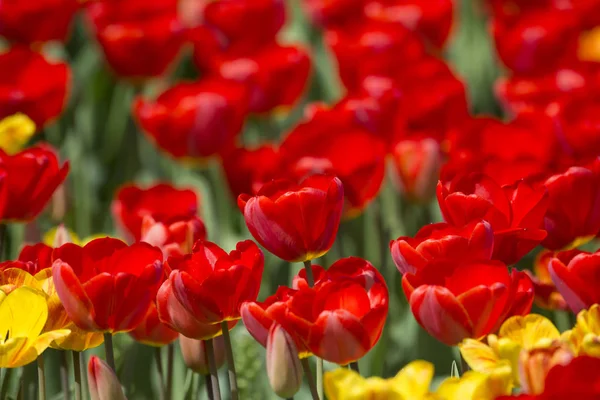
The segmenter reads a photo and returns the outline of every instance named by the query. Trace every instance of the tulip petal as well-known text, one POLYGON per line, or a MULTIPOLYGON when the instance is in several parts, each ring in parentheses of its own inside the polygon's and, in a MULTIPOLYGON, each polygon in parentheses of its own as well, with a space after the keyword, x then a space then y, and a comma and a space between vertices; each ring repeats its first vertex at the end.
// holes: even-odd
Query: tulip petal
MULTIPOLYGON (((13 368, 21 366, 25 364, 16 364, 17 356, 27 348, 29 339, 26 337, 13 337, 8 340, 0 345, 0 368, 13 368)), ((31 361, 35 360, 37 356, 36 354, 31 361)))
MULTIPOLYGON (((53 265, 53 277, 55 288, 62 303, 70 319, 82 329, 93 330, 101 330, 95 322, 95 315, 94 306, 74 272, 70 265, 58 260, 53 265)), ((70 245, 68 244, 62 247, 70 245)))
POLYGON ((22 287, 16 289, 7 296, 0 304, 0 319, 4 328, 0 333, 1 338, 17 338, 24 337, 32 340, 40 334, 46 322, 48 315, 48 308, 46 302, 46 297, 43 292, 27 287, 22 287))
POLYGON ((589 297, 585 289, 588 286, 576 276, 574 276, 563 263, 556 259, 554 259, 550 262, 549 271, 552 281, 571 309, 576 314, 593 304, 593 302, 589 297))
POLYGON ((471 368, 476 371, 486 373, 497 367, 501 360, 492 348, 478 340, 472 339, 465 339, 459 346, 460 352, 463 358, 469 366, 471 368))
POLYGON ((556 339, 560 338, 560 333, 551 321, 540 315, 530 314, 525 316, 515 316, 508 319, 504 322, 499 332, 500 337, 509 339, 520 344, 525 348, 530 349, 534 348, 541 340, 556 339))
POLYGON ((43 334, 32 340, 28 340, 25 346, 17 353, 13 357, 13 367, 23 366, 32 362, 46 350, 54 340, 66 337, 70 334, 70 330, 66 329, 62 329, 60 330, 51 331, 43 334))
POLYGON ((423 397, 429 393, 429 388, 434 375, 434 368, 432 363, 426 361, 418 360, 411 362, 399 371, 395 377, 391 379, 392 383, 396 388, 397 391, 403 395, 405 399, 410 399, 414 398, 419 399, 423 397))
POLYGON ((419 324, 430 334, 437 339, 448 345, 452 346, 459 343, 464 339, 471 336, 473 325, 466 310, 447 288, 436 286, 429 286, 425 285, 419 287, 414 290, 409 300, 412 312, 419 324))

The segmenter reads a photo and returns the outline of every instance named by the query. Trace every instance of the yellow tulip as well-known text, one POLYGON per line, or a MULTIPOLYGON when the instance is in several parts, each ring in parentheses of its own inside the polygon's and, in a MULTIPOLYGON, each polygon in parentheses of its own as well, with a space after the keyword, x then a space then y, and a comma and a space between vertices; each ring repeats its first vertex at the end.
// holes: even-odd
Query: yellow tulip
POLYGON ((325 392, 329 400, 360 400, 364 399, 379 400, 418 400, 428 398, 430 384, 433 377, 434 369, 432 363, 418 360, 412 362, 402 369, 394 378, 384 379, 378 377, 364 378, 350 369, 342 368, 325 373, 324 382, 325 392))
POLYGON ((25 115, 19 113, 0 120, 0 148, 9 154, 14 154, 20 151, 27 143, 34 134, 36 130, 35 123, 25 115))
POLYGON ((97 234, 86 237, 82 239, 73 231, 61 224, 51 229, 44 234, 42 239, 45 244, 54 248, 59 247, 66 243, 73 243, 78 245, 83 246, 95 239, 99 238, 103 238, 109 236, 105 234, 97 234))
POLYGON ((0 368, 15 368, 31 363, 48 347, 52 341, 66 337, 71 332, 67 329, 63 329, 42 332, 48 316, 48 307, 46 301, 46 295, 41 291, 27 287, 21 287, 14 290, 9 294, 0 293, 0 368))
POLYGON ((499 331, 498 335, 488 335, 487 344, 473 339, 466 339, 459 346, 462 355, 466 362, 474 371, 489 374, 504 370, 508 367, 512 372, 512 385, 521 386, 518 372, 519 356, 522 349, 531 350, 537 348, 549 347, 554 341, 560 338, 560 333, 551 321, 540 315, 532 314, 526 316, 514 316, 505 321, 499 331))
POLYGON ((576 355, 588 355, 596 357, 600 357, 600 305, 596 304, 586 310, 581 311, 577 316, 577 321, 575 327, 571 330, 564 333, 563 337, 567 342, 571 344, 576 355))
POLYGON ((502 395, 507 395, 511 393, 512 374, 510 366, 506 363, 501 366, 497 367, 490 373, 485 373, 473 371, 469 371, 459 378, 455 377, 448 378, 443 381, 436 392, 437 398, 445 400, 493 400, 502 395))

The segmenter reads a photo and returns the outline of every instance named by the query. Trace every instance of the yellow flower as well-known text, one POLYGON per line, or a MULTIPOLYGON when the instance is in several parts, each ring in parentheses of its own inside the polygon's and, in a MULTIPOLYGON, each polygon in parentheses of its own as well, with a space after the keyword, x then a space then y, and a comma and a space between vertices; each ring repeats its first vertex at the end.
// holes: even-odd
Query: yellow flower
POLYGON ((360 400, 364 399, 379 400, 418 400, 428 398, 429 388, 434 372, 433 365, 429 362, 417 360, 412 362, 402 369, 394 378, 384 379, 377 377, 364 378, 357 373, 349 369, 342 368, 325 373, 324 382, 325 392, 329 400, 360 400))
POLYGON ((498 335, 487 335, 487 345, 477 340, 467 339, 459 345, 462 356, 471 368, 475 371, 483 373, 493 373, 498 369, 503 370, 508 366, 512 371, 512 384, 520 386, 518 371, 519 355, 522 349, 530 350, 536 348, 549 347, 553 341, 560 338, 560 333, 551 321, 540 315, 532 314, 525 316, 514 316, 505 321, 499 331, 498 335))
POLYGON ((511 394, 512 374, 509 364, 502 364, 489 373, 485 373, 473 371, 469 371, 459 378, 455 377, 448 378, 443 381, 436 392, 437 398, 445 400, 494 400, 499 396, 511 394))
POLYGON ((584 354, 596 357, 600 357, 600 305, 596 304, 586 310, 581 311, 577 316, 577 321, 575 327, 571 330, 564 333, 563 338, 572 345, 575 354, 582 355, 584 354))
POLYGON ((34 134, 36 130, 35 123, 25 115, 19 113, 0 120, 0 148, 9 154, 13 154, 19 152, 27 143, 34 134))
POLYGON ((65 337, 71 332, 67 328, 41 333, 48 317, 48 308, 45 294, 38 290, 27 287, 19 287, 7 295, 0 291, 0 368, 13 368, 23 366, 33 361, 49 346, 52 341, 65 337))

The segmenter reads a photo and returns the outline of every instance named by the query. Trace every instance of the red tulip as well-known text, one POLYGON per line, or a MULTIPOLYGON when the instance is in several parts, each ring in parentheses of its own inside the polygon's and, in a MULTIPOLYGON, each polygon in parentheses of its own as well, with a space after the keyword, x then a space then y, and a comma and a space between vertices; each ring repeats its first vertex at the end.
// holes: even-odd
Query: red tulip
POLYGON ((70 81, 70 70, 68 65, 64 63, 51 63, 40 54, 24 47, 15 46, 0 55, 0 119, 19 113, 25 114, 34 121, 37 126, 41 127, 57 117, 65 107, 70 81))
POLYGON ((142 188, 132 184, 121 187, 116 194, 112 206, 112 212, 115 218, 124 230, 136 241, 141 240, 144 217, 151 217, 155 222, 169 225, 176 222, 197 219, 199 199, 192 189, 178 189, 166 183, 161 183, 147 188, 142 188))
POLYGON ((419 270, 414 274, 408 273, 404 275, 402 282, 403 288, 417 322, 431 335, 438 340, 448 345, 456 345, 466 338, 480 338, 495 331, 506 318, 515 315, 525 315, 530 311, 534 296, 533 285, 525 273, 514 270, 510 274, 504 264, 496 261, 485 261, 471 262, 467 261, 462 263, 452 262, 433 263, 419 270))
POLYGON ((69 165, 67 161, 61 168, 56 154, 50 146, 40 145, 25 150, 14 155, 8 155, 0 149, 0 169, 4 169, 6 174, 3 184, 6 189, 6 204, 2 212, 2 221, 30 221, 39 215, 59 185, 63 183, 69 171, 69 165))
POLYGON ((499 397, 497 400, 519 399, 524 400, 552 400, 576 398, 582 400, 595 400, 600 398, 600 359, 589 356, 580 356, 575 358, 566 365, 559 364, 552 367, 548 372, 545 378, 544 392, 536 395, 526 394, 499 397))
POLYGON ((237 147, 224 152, 222 158, 222 165, 230 191, 236 200, 241 194, 256 194, 264 184, 280 173, 282 161, 278 149, 272 144, 266 143, 256 148, 237 147))
POLYGON ((204 21, 210 27, 217 30, 225 43, 225 47, 235 53, 250 54, 264 46, 274 42, 276 35, 285 23, 285 2, 281 0, 223 0, 216 2, 209 2, 204 9, 204 21))
POLYGON ((404 237, 391 241, 390 246, 393 260, 397 268, 402 275, 409 273, 414 274, 432 262, 445 261, 463 262, 465 260, 487 260, 491 259, 494 246, 494 236, 489 222, 482 221, 470 224, 461 229, 445 223, 431 224, 421 228, 414 238, 404 237))
POLYGON ((559 250, 576 240, 595 236, 600 230, 600 158, 587 167, 573 167, 564 172, 552 176, 544 182, 549 194, 548 210, 545 216, 544 223, 548 236, 541 244, 545 247, 552 250, 559 250))
POLYGON ((550 262, 548 269, 553 282, 559 292, 564 298, 567 304, 575 314, 600 302, 600 292, 599 288, 600 280, 600 251, 594 253, 590 253, 573 250, 573 251, 560 253, 554 258, 550 262))
POLYGON ((57 293, 70 319, 80 328, 87 331, 124 332, 132 330, 142 321, 155 297, 162 278, 162 254, 159 249, 144 243, 138 243, 128 246, 118 239, 104 238, 94 240, 82 247, 74 244, 65 244, 54 251, 53 277, 57 293))
POLYGON ((241 57, 235 54, 224 57, 215 63, 213 74, 220 78, 242 84, 249 90, 249 111, 257 113, 267 113, 279 106, 291 106, 298 101, 305 89, 311 70, 310 59, 307 52, 301 48, 294 46, 285 47, 273 44, 247 56, 241 57), (280 82, 289 82, 282 86, 280 82))
POLYGON ((204 340, 221 334, 221 323, 227 322, 231 329, 240 318, 240 305, 246 301, 254 301, 259 293, 264 263, 263 254, 253 241, 238 242, 236 249, 228 254, 214 243, 198 241, 195 245, 192 254, 170 258, 165 266, 170 273, 168 280, 161 286, 157 298, 157 304, 160 321, 187 337, 204 340))
POLYGON ((546 237, 546 232, 541 228, 548 205, 548 193, 543 187, 539 188, 533 187, 522 180, 514 185, 508 185, 501 187, 487 176, 475 173, 467 175, 459 176, 446 186, 438 183, 438 199, 443 216, 448 223, 458 226, 463 226, 475 221, 485 220, 489 222, 494 232, 494 252, 492 258, 502 261, 507 264, 514 264, 535 247, 546 237))
POLYGON ((340 180, 334 177, 318 175, 307 178, 299 185, 287 180, 272 181, 261 188, 256 196, 242 195, 238 198, 238 205, 244 216, 248 229, 255 239, 271 253, 287 261, 299 262, 321 257, 331 248, 336 236, 342 212, 344 190, 340 180))
POLYGON ((245 89, 240 85, 217 80, 206 79, 195 83, 181 83, 169 89, 163 93, 154 101, 150 101, 139 98, 134 103, 133 112, 140 126, 152 141, 160 148, 176 158, 199 158, 212 156, 225 149, 241 131, 247 110, 247 101, 245 89))
POLYGON ((120 76, 130 78, 147 78, 163 75, 178 56, 186 37, 184 27, 178 18, 178 6, 176 0, 162 0, 150 2, 139 0, 96 0, 90 2, 87 13, 93 27, 95 36, 103 50, 107 62, 115 73, 120 76))
POLYGON ((90 357, 87 372, 87 379, 89 383, 89 392, 91 400, 126 400, 123 390, 117 376, 111 367, 95 355, 90 357))
POLYGON ((133 330, 128 333, 137 341, 145 345, 159 347, 172 343, 177 339, 179 334, 160 321, 155 303, 152 301, 147 313, 140 324, 133 330))
POLYGON ((359 214, 377 196, 382 185, 385 173, 385 163, 386 147, 384 141, 375 137, 367 131, 345 123, 345 121, 337 119, 338 114, 325 112, 317 114, 307 122, 299 125, 285 137, 280 148, 286 171, 290 175, 300 179, 315 174, 329 174, 337 176, 343 184, 346 203, 344 213, 347 218, 359 214))
POLYGON ((439 144, 434 138, 427 138, 401 140, 396 143, 392 152, 392 161, 394 182, 399 191, 407 198, 412 201, 417 202, 427 203, 435 196, 436 188, 436 184, 439 178, 442 161, 442 152, 439 144))
POLYGON ((325 273, 320 266, 312 266, 317 280, 313 289, 303 282, 303 273, 296 281, 297 290, 280 287, 276 294, 262 303, 245 303, 242 307, 242 317, 248 330, 262 345, 266 347, 269 330, 274 323, 280 324, 292 337, 298 349, 300 356, 304 357, 312 353, 328 361, 344 365, 359 359, 376 344, 381 334, 387 316, 389 297, 387 287, 381 274, 367 261, 354 257, 337 260, 325 273))
POLYGON ((303 5, 314 24, 325 27, 337 27, 352 26, 352 23, 363 18, 362 9, 367 0, 302 0, 303 5))
POLYGON ((452 26, 455 2, 451 0, 432 0, 428 1, 416 0, 374 0, 369 2, 365 7, 365 13, 368 18, 380 23, 394 23, 415 31, 426 40, 438 48, 443 47, 449 37, 452 26))
POLYGON ((497 19, 493 21, 492 29, 499 57, 509 69, 520 74, 533 74, 552 70, 559 65, 575 59, 579 31, 578 20, 575 13, 563 10, 539 10, 523 16, 514 24, 509 24, 497 19))
POLYGON ((206 230, 203 222, 197 216, 188 220, 174 222, 170 224, 155 221, 151 216, 146 216, 143 221, 142 230, 141 241, 148 243, 161 249, 166 260, 169 256, 189 254, 192 250, 193 246, 196 241, 206 239, 206 230))
POLYGON ((342 29, 327 31, 326 40, 333 52, 337 60, 341 79, 348 90, 352 91, 360 87, 361 81, 371 75, 377 75, 390 77, 407 64, 414 64, 425 56, 425 47, 418 37, 407 29, 390 24, 375 23, 362 26, 352 30, 342 29))
POLYGON ((18 0, 3 1, 0 5, 0 35, 11 41, 31 44, 56 40, 59 41, 65 41, 70 30, 73 17, 79 6, 79 0, 41 0, 34 3, 26 4, 18 0))
POLYGON ((531 279, 534 286, 535 294, 535 302, 539 307, 550 310, 567 310, 568 306, 563 297, 558 291, 555 285, 552 281, 549 269, 550 262, 556 257, 566 264, 576 255, 580 253, 579 249, 556 253, 548 250, 544 250, 536 256, 533 266, 533 272, 525 271, 531 279))

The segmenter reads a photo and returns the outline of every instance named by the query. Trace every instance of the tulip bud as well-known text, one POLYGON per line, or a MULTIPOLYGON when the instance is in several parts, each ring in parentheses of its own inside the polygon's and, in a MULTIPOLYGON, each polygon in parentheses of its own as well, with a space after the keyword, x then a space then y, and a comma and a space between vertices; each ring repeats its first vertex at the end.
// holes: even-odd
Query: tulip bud
POLYGON ((551 368, 557 365, 567 365, 574 357, 573 353, 567 345, 558 341, 554 341, 549 346, 527 350, 523 349, 520 354, 519 361, 519 374, 522 388, 525 393, 533 395, 541 394, 544 390, 546 377, 551 368))
MULTIPOLYGON (((207 375, 210 373, 204 341, 200 340, 192 339, 180 334, 179 337, 179 342, 185 365, 192 370, 202 375, 207 375)), ((213 339, 213 343, 215 356, 217 370, 225 363, 226 352, 225 351, 225 343, 222 335, 213 339)))
POLYGON ((441 152, 439 143, 435 140, 430 138, 426 138, 421 140, 403 140, 395 145, 393 153, 393 162, 395 173, 391 174, 394 178, 394 182, 398 188, 405 196, 414 201, 419 202, 427 202, 434 196, 442 162, 441 152))
POLYGON ((91 400, 127 400, 124 394, 119 381, 113 370, 107 364, 96 356, 92 356, 89 361, 88 368, 88 375, 89 391, 91 400))
POLYGON ((73 243, 74 241, 72 236, 68 229, 61 223, 56 229, 53 240, 52 247, 57 248, 67 243, 73 243))
POLYGON ((303 374, 297 348, 292 338, 281 325, 274 323, 270 328, 267 340, 266 353, 266 361, 267 373, 271 387, 276 394, 283 398, 289 398, 294 396, 301 387, 303 374))

